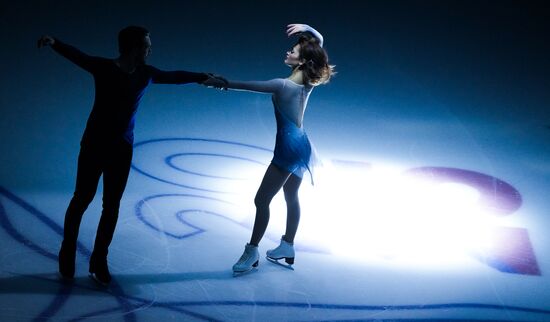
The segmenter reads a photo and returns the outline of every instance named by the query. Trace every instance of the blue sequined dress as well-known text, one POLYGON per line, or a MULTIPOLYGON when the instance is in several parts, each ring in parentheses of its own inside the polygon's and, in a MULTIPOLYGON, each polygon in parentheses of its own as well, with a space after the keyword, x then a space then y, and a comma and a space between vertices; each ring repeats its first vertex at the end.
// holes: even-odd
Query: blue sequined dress
POLYGON ((267 81, 249 81, 245 82, 229 81, 228 88, 245 90, 266 93, 272 93, 272 98, 277 126, 277 133, 273 159, 272 164, 301 178, 307 170, 310 174, 312 184, 313 182, 313 168, 318 163, 316 153, 303 128, 302 122, 303 116, 309 96, 313 88, 313 86, 301 85, 287 79, 274 79, 267 81))

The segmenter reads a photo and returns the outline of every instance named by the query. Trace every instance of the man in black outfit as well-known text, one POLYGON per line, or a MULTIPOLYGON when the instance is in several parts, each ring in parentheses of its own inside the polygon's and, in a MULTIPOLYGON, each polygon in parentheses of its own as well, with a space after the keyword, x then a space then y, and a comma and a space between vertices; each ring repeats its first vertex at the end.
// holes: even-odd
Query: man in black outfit
POLYGON ((75 191, 66 213, 64 224, 64 237, 59 254, 59 271, 62 277, 70 279, 74 278, 77 239, 82 216, 95 195, 99 179, 103 175, 104 190, 103 195, 103 208, 90 261, 89 272, 96 281, 106 285, 111 279, 107 263, 108 248, 111 242, 117 221, 120 203, 127 181, 131 164, 133 145, 133 131, 136 111, 146 88, 150 83, 171 84, 202 83, 209 78, 209 74, 183 71, 162 71, 145 63, 151 51, 151 44, 149 33, 144 27, 130 26, 120 30, 118 37, 120 57, 113 59, 91 56, 50 36, 43 36, 38 41, 38 47, 51 46, 54 50, 93 75, 95 86, 95 101, 81 141, 75 191))

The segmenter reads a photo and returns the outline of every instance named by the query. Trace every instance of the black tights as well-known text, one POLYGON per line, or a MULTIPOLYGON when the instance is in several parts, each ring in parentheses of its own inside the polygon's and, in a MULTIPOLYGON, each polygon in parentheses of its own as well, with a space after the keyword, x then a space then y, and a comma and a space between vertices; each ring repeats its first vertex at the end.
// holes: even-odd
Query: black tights
POLYGON ((70 251, 75 251, 80 224, 85 211, 95 195, 100 177, 103 173, 104 190, 103 195, 103 208, 96 236, 94 248, 94 255, 102 258, 107 256, 108 248, 111 242, 117 222, 120 202, 128 179, 132 156, 132 146, 124 141, 119 143, 107 146, 103 145, 83 145, 79 153, 77 176, 75 192, 66 212, 64 224, 64 234, 63 247, 70 251))
POLYGON ((290 243, 293 243, 299 223, 300 217, 300 208, 298 192, 302 179, 297 176, 283 170, 272 164, 270 164, 265 174, 254 200, 256 208, 256 215, 252 234, 250 244, 257 246, 262 238, 267 228, 270 216, 269 206, 272 199, 282 187, 284 192, 287 209, 287 217, 286 230, 284 240, 290 243))

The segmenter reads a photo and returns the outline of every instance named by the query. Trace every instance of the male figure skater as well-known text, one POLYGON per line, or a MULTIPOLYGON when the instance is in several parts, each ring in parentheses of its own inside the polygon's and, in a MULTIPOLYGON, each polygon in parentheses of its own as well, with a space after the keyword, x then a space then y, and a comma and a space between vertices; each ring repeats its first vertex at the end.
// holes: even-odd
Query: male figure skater
POLYGON ((82 216, 95 195, 100 176, 103 175, 104 190, 103 195, 103 208, 90 261, 89 270, 90 276, 100 283, 106 285, 112 280, 107 263, 108 248, 111 242, 117 221, 120 203, 127 181, 131 164, 133 145, 133 132, 137 108, 146 88, 150 83, 171 84, 202 83, 211 77, 209 74, 184 71, 162 71, 145 63, 151 52, 151 42, 148 30, 137 26, 128 26, 118 33, 119 57, 114 59, 90 56, 69 45, 51 36, 42 36, 38 41, 38 47, 51 46, 55 51, 90 73, 94 76, 95 88, 95 101, 81 141, 75 191, 66 213, 64 223, 64 237, 59 254, 59 272, 63 278, 70 279, 74 278, 77 239, 82 216))

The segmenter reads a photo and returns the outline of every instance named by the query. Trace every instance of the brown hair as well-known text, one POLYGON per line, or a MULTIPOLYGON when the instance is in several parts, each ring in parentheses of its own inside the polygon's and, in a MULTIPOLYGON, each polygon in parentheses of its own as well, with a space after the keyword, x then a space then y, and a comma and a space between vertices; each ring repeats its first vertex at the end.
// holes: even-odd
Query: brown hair
POLYGON ((333 74, 335 74, 333 65, 329 65, 328 55, 324 48, 321 47, 318 39, 308 32, 306 32, 301 34, 296 44, 300 45, 300 59, 304 61, 304 63, 298 67, 303 73, 305 83, 315 86, 327 83, 333 74))

